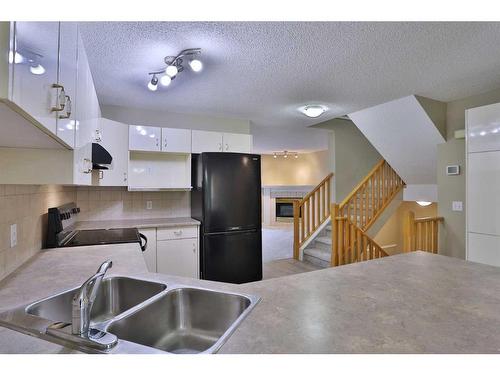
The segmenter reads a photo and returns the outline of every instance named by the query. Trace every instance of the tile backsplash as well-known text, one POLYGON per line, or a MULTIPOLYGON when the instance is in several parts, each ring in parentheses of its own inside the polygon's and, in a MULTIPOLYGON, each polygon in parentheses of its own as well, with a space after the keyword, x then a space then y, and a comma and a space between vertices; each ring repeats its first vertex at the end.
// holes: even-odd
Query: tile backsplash
POLYGON ((76 188, 56 185, 0 185, 0 280, 12 272, 42 248, 45 235, 47 215, 48 208, 68 203, 76 199, 76 188), (17 225, 17 245, 11 248, 10 237, 10 227, 13 223, 17 225))
POLYGON ((81 212, 79 216, 79 221, 98 220, 130 219, 151 218, 180 217, 186 217, 190 216, 190 193, 181 191, 145 192, 135 191, 129 192, 126 187, 77 187, 76 200, 77 206, 81 208, 81 212), (151 205, 151 209, 147 209, 149 201, 151 205))

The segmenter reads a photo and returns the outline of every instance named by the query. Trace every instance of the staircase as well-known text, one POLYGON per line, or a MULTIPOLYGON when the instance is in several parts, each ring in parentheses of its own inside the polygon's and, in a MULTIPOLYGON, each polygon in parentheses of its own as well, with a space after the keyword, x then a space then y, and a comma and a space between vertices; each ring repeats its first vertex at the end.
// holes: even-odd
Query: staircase
MULTIPOLYGON (((333 203, 330 209, 330 218, 324 220, 324 224, 318 227, 316 231, 309 234, 306 240, 298 244, 296 259, 301 259, 321 267, 335 266, 365 260, 372 259, 388 255, 366 232, 372 227, 389 205, 405 186, 404 182, 385 160, 381 160, 339 205, 333 203), (300 258, 300 250, 304 252, 300 258)), ((296 228, 300 233, 303 218, 297 217, 296 228)))

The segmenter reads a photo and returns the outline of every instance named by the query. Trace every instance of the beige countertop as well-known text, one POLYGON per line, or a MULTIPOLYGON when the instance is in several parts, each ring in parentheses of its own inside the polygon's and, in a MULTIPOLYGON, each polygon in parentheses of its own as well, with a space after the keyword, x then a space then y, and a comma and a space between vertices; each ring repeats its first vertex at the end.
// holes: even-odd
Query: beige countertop
MULTIPOLYGON (((377 260, 241 285, 226 284, 148 273, 137 243, 74 248, 65 248, 43 251, 6 279, 0 283, 0 310, 12 308, 78 285, 94 272, 99 264, 106 259, 112 259, 114 264, 109 273, 139 277, 143 276, 163 281, 253 294, 262 297, 261 301, 222 347, 219 353, 499 353, 500 347, 500 268, 482 265, 447 257, 419 252, 393 256, 377 260)), ((63 353, 71 351, 58 345, 0 327, 0 353, 63 353)))
POLYGON ((88 229, 100 229, 123 228, 139 228, 137 229, 146 228, 161 228, 185 226, 200 225, 200 222, 190 217, 175 217, 171 218, 163 218, 141 219, 108 220, 92 221, 80 221, 75 224, 75 229, 83 230, 88 229))

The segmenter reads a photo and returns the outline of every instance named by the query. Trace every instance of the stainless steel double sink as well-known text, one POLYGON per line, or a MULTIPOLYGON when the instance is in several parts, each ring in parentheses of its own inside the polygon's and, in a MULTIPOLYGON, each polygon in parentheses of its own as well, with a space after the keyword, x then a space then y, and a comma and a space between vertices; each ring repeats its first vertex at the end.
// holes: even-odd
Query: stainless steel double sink
POLYGON ((118 344, 106 351, 81 344, 77 344, 52 335, 48 329, 56 323, 71 323, 72 307, 72 299, 78 287, 30 304, 0 314, 0 325, 73 348, 85 352, 96 353, 215 353, 223 344, 251 310, 258 302, 260 298, 253 296, 178 285, 169 285, 155 281, 115 276, 103 279, 91 312, 91 327, 118 336, 118 344))

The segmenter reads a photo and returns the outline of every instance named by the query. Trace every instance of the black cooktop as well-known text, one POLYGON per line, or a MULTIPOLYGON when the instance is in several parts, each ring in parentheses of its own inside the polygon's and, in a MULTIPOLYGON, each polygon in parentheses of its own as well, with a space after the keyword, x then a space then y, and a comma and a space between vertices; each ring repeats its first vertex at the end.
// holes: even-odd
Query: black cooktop
POLYGON ((141 243, 138 230, 135 228, 119 228, 117 229, 106 229, 84 230, 78 230, 74 232, 74 234, 69 237, 67 241, 63 242, 60 246, 64 247, 79 246, 87 246, 105 244, 133 243, 136 242, 141 243))

